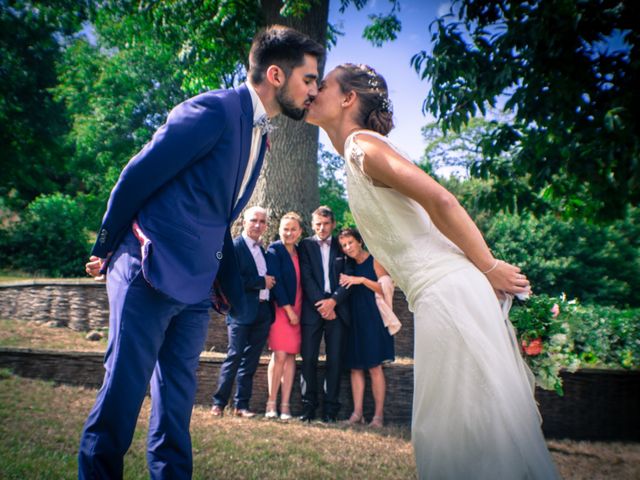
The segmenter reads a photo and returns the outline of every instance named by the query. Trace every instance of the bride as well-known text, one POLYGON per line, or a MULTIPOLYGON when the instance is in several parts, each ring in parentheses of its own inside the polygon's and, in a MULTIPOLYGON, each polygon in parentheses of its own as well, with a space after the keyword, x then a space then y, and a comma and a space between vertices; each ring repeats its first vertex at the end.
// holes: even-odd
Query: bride
POLYGON ((385 79, 367 65, 343 64, 331 71, 322 82, 317 96, 308 111, 307 121, 324 129, 336 149, 345 159, 350 210, 371 252, 389 272, 406 296, 415 321, 414 385, 412 423, 412 438, 419 479, 549 479, 559 477, 543 438, 529 373, 518 351, 511 329, 496 295, 527 293, 530 284, 519 268, 493 257, 481 233, 454 196, 400 153, 385 136, 393 127, 391 107, 385 79))

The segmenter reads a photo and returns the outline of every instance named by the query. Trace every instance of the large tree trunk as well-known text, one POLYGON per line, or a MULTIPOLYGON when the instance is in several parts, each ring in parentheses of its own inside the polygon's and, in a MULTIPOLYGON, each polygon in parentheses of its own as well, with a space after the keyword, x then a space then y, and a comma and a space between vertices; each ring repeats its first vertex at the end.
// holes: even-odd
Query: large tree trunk
MULTIPOLYGON (((297 122, 280 115, 273 121, 276 128, 269 136, 270 148, 265 157, 264 165, 254 193, 248 205, 259 205, 269 210, 270 225, 265 235, 265 239, 272 240, 277 233, 279 221, 283 214, 292 210, 298 212, 305 220, 305 228, 310 224, 310 214, 318 205, 319 200, 318 181, 318 128, 302 122, 297 122)), ((282 5, 282 0, 262 0, 262 10, 266 25, 279 24, 292 27, 308 35, 322 45, 326 45, 329 0, 317 0, 307 14, 302 18, 284 18, 278 13, 282 5)), ((319 68, 321 76, 324 66, 324 58, 319 68)))

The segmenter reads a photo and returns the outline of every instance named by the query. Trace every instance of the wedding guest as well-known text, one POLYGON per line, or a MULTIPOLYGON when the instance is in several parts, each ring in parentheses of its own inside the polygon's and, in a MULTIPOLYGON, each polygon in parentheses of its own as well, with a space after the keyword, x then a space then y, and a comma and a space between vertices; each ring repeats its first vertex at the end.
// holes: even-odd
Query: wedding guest
POLYGON ((275 321, 272 325, 269 333, 268 344, 272 353, 268 368, 268 400, 266 406, 265 418, 278 418, 276 404, 279 390, 281 394, 280 420, 291 420, 290 399, 296 369, 295 356, 300 353, 301 337, 300 319, 302 304, 302 291, 297 243, 302 233, 302 219, 296 212, 288 212, 281 218, 279 229, 279 240, 271 244, 268 249, 268 260, 269 268, 277 280, 271 293, 276 306, 275 311, 275 321))
POLYGON ((354 264, 352 275, 340 274, 340 284, 351 291, 348 301, 351 321, 347 344, 346 366, 351 369, 351 385, 354 409, 347 423, 351 424, 364 423, 363 410, 363 402, 365 386, 365 369, 369 372, 375 407, 374 415, 369 425, 375 427, 383 427, 386 384, 382 364, 394 361, 394 342, 380 315, 376 301, 376 294, 383 296, 382 286, 377 280, 389 275, 380 264, 365 250, 362 238, 357 229, 349 228, 341 231, 338 237, 343 251, 354 264))
POLYGON ((322 421, 327 422, 335 422, 340 408, 339 391, 346 335, 349 325, 348 305, 345 301, 349 290, 339 285, 339 274, 344 273, 345 259, 336 238, 331 236, 336 224, 333 211, 328 206, 320 206, 312 213, 312 228, 316 234, 301 241, 299 249, 303 294, 303 300, 301 324, 302 332, 301 352, 302 358, 302 369, 301 384, 303 412, 299 420, 310 421, 315 418, 318 401, 317 367, 320 344, 324 336, 326 354, 322 421))
POLYGON ((243 231, 241 236, 235 238, 233 242, 240 275, 244 286, 246 302, 241 310, 236 309, 234 304, 226 318, 228 334, 228 349, 226 358, 221 366, 217 389, 213 397, 212 416, 221 417, 230 397, 233 384, 235 379, 236 390, 234 398, 235 415, 247 418, 255 416, 254 412, 250 411, 249 404, 252 392, 253 378, 266 342, 273 319, 273 310, 270 300, 270 291, 276 283, 274 276, 267 274, 267 266, 261 238, 267 227, 267 212, 263 207, 255 206, 244 211, 243 231))

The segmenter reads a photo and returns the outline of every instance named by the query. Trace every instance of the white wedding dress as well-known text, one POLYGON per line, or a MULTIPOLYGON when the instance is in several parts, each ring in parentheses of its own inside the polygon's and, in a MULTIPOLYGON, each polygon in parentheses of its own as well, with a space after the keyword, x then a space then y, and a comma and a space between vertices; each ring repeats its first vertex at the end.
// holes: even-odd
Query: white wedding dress
POLYGON ((385 136, 366 130, 361 130, 350 135, 344 144, 349 206, 368 248, 405 293, 415 321, 413 413, 412 418, 412 439, 419 479, 475 479, 506 480, 559 478, 545 443, 528 370, 517 349, 510 325, 487 279, 458 248, 437 229, 424 209, 415 201, 389 188, 376 187, 363 171, 364 154, 356 140, 357 135, 375 135, 397 151, 385 136))

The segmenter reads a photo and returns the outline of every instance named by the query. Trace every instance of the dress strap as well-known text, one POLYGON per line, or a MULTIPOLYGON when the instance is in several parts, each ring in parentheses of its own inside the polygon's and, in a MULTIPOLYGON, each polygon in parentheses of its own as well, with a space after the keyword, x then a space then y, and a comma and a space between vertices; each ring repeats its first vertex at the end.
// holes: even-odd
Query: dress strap
POLYGON ((388 138, 375 131, 367 129, 359 129, 361 130, 356 130, 350 133, 347 137, 345 141, 345 145, 347 145, 350 141, 354 141, 355 136, 359 134, 364 134, 376 137, 387 142, 388 142, 388 138))
POLYGON ((350 144, 352 144, 361 150, 356 141, 355 142, 355 137, 360 134, 365 134, 377 138, 385 143, 394 150, 394 151, 408 160, 411 158, 404 152, 393 144, 388 137, 381 134, 375 131, 367 129, 362 129, 360 130, 356 130, 348 135, 345 141, 345 153, 347 150, 350 144))

